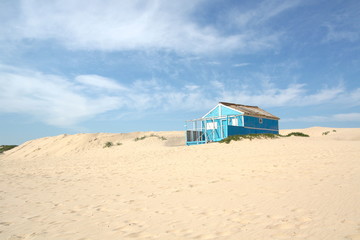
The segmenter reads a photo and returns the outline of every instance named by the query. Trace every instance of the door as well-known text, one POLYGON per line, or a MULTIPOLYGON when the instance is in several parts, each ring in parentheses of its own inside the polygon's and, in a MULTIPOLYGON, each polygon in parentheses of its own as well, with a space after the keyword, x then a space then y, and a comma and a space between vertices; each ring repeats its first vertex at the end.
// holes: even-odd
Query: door
POLYGON ((227 137, 227 120, 225 119, 221 121, 221 132, 222 130, 221 138, 223 139, 227 137))

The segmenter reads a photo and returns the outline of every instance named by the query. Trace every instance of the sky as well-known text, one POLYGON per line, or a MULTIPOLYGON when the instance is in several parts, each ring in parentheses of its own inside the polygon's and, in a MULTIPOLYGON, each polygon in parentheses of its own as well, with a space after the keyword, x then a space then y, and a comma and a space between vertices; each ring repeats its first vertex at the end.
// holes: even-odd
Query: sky
POLYGON ((281 118, 280 129, 301 128, 316 126, 337 127, 360 127, 360 2, 356 0, 204 0, 128 0, 0 0, 0 144, 19 144, 32 139, 63 134, 107 132, 161 131, 184 130, 184 121, 201 117, 221 101, 258 106, 281 118))

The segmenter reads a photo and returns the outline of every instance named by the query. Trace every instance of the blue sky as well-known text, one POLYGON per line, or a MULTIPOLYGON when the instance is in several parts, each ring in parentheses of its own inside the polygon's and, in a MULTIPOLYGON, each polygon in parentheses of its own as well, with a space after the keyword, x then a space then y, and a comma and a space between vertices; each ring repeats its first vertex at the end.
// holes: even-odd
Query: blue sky
POLYGON ((274 0, 255 1, 197 0, 167 1, 69 0, 0 0, 0 144, 18 144, 31 139, 65 133, 98 132, 118 132, 176 130, 183 130, 185 120, 201 117, 220 101, 259 106, 281 118, 280 125, 281 129, 317 126, 342 127, 360 127, 360 2, 356 0, 294 0, 290 1, 274 0))

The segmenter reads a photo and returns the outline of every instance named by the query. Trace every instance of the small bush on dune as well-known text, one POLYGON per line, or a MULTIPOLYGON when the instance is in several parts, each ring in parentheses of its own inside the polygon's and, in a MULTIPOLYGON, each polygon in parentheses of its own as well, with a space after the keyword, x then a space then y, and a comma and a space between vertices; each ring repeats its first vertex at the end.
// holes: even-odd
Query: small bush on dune
POLYGON ((161 140, 167 140, 165 137, 154 134, 150 134, 150 137, 156 137, 161 140))
POLYGON ((10 150, 18 146, 19 145, 1 145, 0 148, 0 153, 2 153, 6 151, 10 150))
POLYGON ((292 136, 303 137, 309 137, 309 135, 299 132, 293 132, 286 135, 274 134, 269 133, 257 134, 238 135, 233 135, 219 141, 219 143, 229 143, 232 141, 240 141, 244 139, 250 139, 248 140, 257 139, 273 139, 281 137, 288 137, 292 136))
POLYGON ((161 140, 167 140, 167 138, 165 138, 165 137, 154 134, 150 134, 149 136, 145 135, 144 136, 135 138, 134 141, 138 141, 143 140, 149 137, 156 137, 161 140))
POLYGON ((227 143, 227 144, 231 142, 232 141, 240 141, 244 139, 250 139, 248 140, 259 139, 272 139, 280 137, 280 135, 276 134, 264 133, 266 134, 254 134, 240 135, 236 135, 230 136, 220 141, 220 143, 227 143))
POLYGON ((111 142, 107 142, 104 144, 104 148, 109 148, 113 146, 113 143, 111 142))
MULTIPOLYGON (((325 131, 327 132, 323 132, 322 135, 325 136, 329 134, 331 132, 329 131, 325 131)), ((333 132, 337 132, 334 128, 332 131, 333 132)))
POLYGON ((134 141, 138 141, 143 140, 148 137, 146 136, 141 136, 143 137, 138 137, 134 139, 134 141))
MULTIPOLYGON (((105 143, 103 148, 109 148, 115 145, 113 144, 115 143, 108 141, 110 142, 107 142, 105 143)), ((122 143, 116 143, 117 147, 118 146, 122 145, 122 143)))
POLYGON ((298 136, 296 137, 309 137, 309 135, 299 132, 293 132, 291 133, 290 133, 282 137, 298 136))

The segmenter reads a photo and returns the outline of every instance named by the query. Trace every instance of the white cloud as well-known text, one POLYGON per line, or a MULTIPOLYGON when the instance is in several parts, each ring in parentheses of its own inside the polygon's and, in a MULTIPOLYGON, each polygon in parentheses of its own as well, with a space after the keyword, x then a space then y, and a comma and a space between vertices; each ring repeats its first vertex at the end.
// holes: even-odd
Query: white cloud
POLYGON ((360 113, 345 113, 341 114, 337 114, 326 116, 309 116, 305 117, 293 118, 282 119, 283 122, 360 122, 360 113))
POLYGON ((121 97, 94 95, 88 96, 80 91, 77 84, 63 77, 26 70, 0 65, 0 112, 24 113, 33 116, 40 121, 51 125, 67 127, 71 126, 105 112, 112 110, 121 106, 121 97))
POLYGON ((103 77, 96 75, 80 75, 75 78, 75 80, 78 82, 82 84, 87 85, 91 87, 95 87, 97 88, 104 89, 112 91, 116 91, 123 90, 121 91, 127 90, 127 88, 118 83, 111 79, 103 77))
POLYGON ((248 22, 265 22, 269 19, 295 6, 294 1, 290 3, 285 3, 270 1, 264 1, 260 8, 236 15, 236 17, 228 21, 239 21, 238 18, 247 18, 245 26, 230 34, 224 34, 224 26, 220 26, 200 23, 195 20, 196 11, 201 11, 204 0, 168 1, 164 0, 150 1, 141 0, 135 1, 129 0, 125 1, 107 0, 103 1, 97 0, 82 0, 78 1, 64 0, 43 1, 39 0, 22 0, 21 5, 11 16, 7 16, 0 38, 10 38, 38 40, 54 40, 71 49, 100 50, 108 51, 139 50, 157 49, 174 51, 178 53, 200 53, 227 52, 235 50, 246 52, 271 48, 279 41, 277 33, 265 33, 261 30, 256 28, 248 22))
POLYGON ((250 65, 250 63, 237 63, 239 64, 234 64, 231 66, 236 67, 244 67, 250 65))
POLYGON ((328 31, 324 39, 324 42, 333 42, 341 41, 346 40, 344 41, 354 42, 359 40, 360 39, 360 35, 359 31, 360 29, 354 29, 340 30, 336 29, 336 25, 333 25, 330 24, 326 25, 328 31))
POLYGON ((345 93, 345 89, 341 86, 337 86, 332 88, 327 88, 321 89, 316 93, 308 95, 303 98, 299 104, 304 105, 313 105, 317 103, 324 103, 331 100, 341 96, 341 94, 345 93))
POLYGON ((212 65, 220 65, 221 63, 217 61, 210 61, 208 62, 207 63, 207 64, 212 65))
MULTIPOLYGON (((221 87, 221 85, 217 83, 217 89, 219 90, 221 98, 225 101, 232 102, 244 103, 268 107, 291 106, 308 106, 335 102, 339 103, 344 101, 344 96, 349 94, 342 88, 337 87, 320 89, 317 93, 309 93, 305 84, 291 84, 284 88, 278 88, 271 83, 265 83, 262 87, 241 89, 241 87, 232 85, 232 88, 221 87)), ((358 101, 351 104, 360 104, 360 102, 358 101)))
MULTIPOLYGON (((27 114, 32 116, 39 121, 52 125, 65 127, 74 126, 79 123, 110 111, 117 111, 123 114, 152 112, 206 111, 212 107, 219 101, 233 102, 242 104, 257 105, 261 107, 295 107, 311 106, 323 104, 337 104, 343 106, 355 106, 360 105, 359 93, 360 89, 349 91, 339 87, 319 89, 318 93, 309 93, 304 84, 293 84, 283 88, 279 88, 271 82, 267 81, 257 88, 250 86, 244 88, 239 84, 228 85, 222 82, 215 80, 203 85, 187 84, 179 87, 172 83, 162 81, 158 79, 140 80, 127 84, 121 84, 115 80, 96 75, 80 75, 72 79, 56 75, 46 74, 40 72, 16 68, 10 66, 0 65, 0 112, 6 112, 27 114)), ((344 119, 358 119, 358 114, 349 115, 334 115, 335 122, 344 119)))
POLYGON ((326 28, 326 34, 324 37, 323 42, 336 42, 340 41, 349 42, 356 42, 360 40, 360 28, 359 24, 360 19, 358 2, 354 1, 355 2, 350 1, 345 4, 335 5, 338 7, 333 9, 332 12, 322 19, 321 26, 326 28))
POLYGON ((360 113, 347 113, 343 114, 336 114, 332 117, 334 117, 334 121, 355 121, 360 122, 360 113))
POLYGON ((187 89, 191 91, 198 89, 199 89, 199 86, 198 85, 190 84, 189 85, 185 85, 185 89, 187 89))
POLYGON ((267 0, 262 2, 254 9, 246 12, 242 12, 241 9, 235 9, 230 16, 231 18, 236 20, 235 22, 238 26, 242 28, 247 27, 250 25, 252 26, 264 24, 269 20, 281 14, 286 11, 296 7, 302 4, 300 0, 285 1, 277 0, 267 0))

